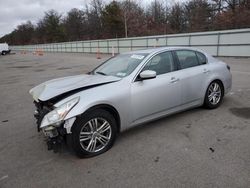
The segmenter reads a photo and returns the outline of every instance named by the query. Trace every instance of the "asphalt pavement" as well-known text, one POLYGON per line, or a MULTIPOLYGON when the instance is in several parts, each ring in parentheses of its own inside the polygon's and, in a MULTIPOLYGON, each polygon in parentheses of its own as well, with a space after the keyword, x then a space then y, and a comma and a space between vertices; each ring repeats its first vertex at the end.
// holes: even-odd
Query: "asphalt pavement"
POLYGON ((30 53, 26 54, 17 53, 12 55, 0 56, 0 184, 0 188, 31 187, 39 188, 50 187, 170 187, 226 187, 250 187, 250 58, 220 58, 230 65, 233 76, 233 84, 232 91, 225 97, 221 106, 214 110, 209 110, 198 108, 184 112, 134 128, 120 134, 113 148, 107 152, 97 157, 86 159, 79 159, 65 145, 58 154, 47 150, 42 133, 38 133, 33 116, 34 106, 31 97, 28 92, 31 88, 42 82, 55 78, 86 73, 110 56, 102 54, 102 59, 96 59, 95 55, 64 53, 45 53, 42 57, 30 53))

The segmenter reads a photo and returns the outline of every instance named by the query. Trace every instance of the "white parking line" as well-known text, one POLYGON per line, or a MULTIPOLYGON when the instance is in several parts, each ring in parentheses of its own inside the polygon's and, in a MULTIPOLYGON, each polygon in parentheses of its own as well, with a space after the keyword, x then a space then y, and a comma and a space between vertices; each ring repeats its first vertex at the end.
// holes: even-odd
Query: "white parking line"
POLYGON ((250 72, 240 71, 230 71, 234 73, 246 74, 250 75, 250 72))
POLYGON ((240 89, 242 88, 235 90, 234 90, 230 92, 229 91, 229 95, 233 95, 238 92, 241 92, 250 91, 250 88, 240 89))
POLYGON ((0 180, 1 181, 9 177, 7 176, 9 175, 4 175, 6 176, 1 177, 0 180))

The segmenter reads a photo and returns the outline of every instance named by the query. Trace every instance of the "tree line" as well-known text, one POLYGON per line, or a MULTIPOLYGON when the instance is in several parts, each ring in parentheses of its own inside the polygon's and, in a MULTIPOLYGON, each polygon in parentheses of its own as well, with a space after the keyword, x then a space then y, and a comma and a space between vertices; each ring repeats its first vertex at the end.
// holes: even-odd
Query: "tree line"
POLYGON ((247 28, 250 27, 250 0, 192 0, 170 4, 169 1, 157 0, 152 1, 148 6, 142 5, 137 1, 129 0, 113 1, 106 3, 102 0, 92 0, 82 10, 75 8, 71 10, 64 16, 53 9, 44 13, 44 17, 34 24, 30 21, 19 25, 11 33, 0 38, 0 42, 6 42, 12 45, 20 45, 44 43, 98 39, 128 37, 168 34, 174 33, 195 32, 215 30, 247 28))

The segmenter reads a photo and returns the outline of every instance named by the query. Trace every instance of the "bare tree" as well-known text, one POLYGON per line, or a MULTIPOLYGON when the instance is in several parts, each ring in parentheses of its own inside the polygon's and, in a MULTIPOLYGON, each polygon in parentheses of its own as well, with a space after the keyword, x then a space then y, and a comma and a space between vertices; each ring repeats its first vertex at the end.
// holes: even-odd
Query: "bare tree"
POLYGON ((151 1, 147 6, 140 5, 140 0, 129 0, 111 1, 105 5, 103 0, 90 0, 83 10, 73 9, 67 13, 65 17, 53 10, 45 12, 44 16, 34 25, 30 22, 21 24, 12 32, 0 38, 0 42, 7 42, 11 44, 25 44, 53 42, 68 41, 117 37, 131 37, 172 33, 179 33, 197 31, 202 31, 239 28, 250 28, 250 0, 197 0, 179 1, 179 4, 174 1, 158 0, 151 1))
POLYGON ((102 14, 104 6, 103 1, 101 0, 91 0, 90 4, 85 7, 86 10, 85 10, 87 18, 87 25, 88 29, 87 34, 88 32, 88 38, 90 39, 94 39, 101 38, 103 34, 102 31, 103 26, 102 21, 102 14))

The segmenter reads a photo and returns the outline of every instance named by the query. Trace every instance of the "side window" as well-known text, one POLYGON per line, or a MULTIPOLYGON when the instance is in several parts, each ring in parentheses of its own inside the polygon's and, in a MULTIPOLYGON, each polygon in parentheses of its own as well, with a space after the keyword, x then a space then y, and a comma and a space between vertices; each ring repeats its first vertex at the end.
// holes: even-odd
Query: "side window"
POLYGON ((207 60, 206 62, 206 56, 203 54, 199 52, 196 52, 197 57, 200 64, 206 64, 207 60))
POLYGON ((177 50, 176 53, 178 59, 180 64, 180 68, 183 69, 196 66, 199 65, 198 59, 195 52, 194 51, 186 50, 177 50))
POLYGON ((158 75, 163 74, 176 70, 175 64, 173 58, 172 53, 168 51, 169 52, 164 52, 157 55, 152 58, 145 66, 142 71, 147 70, 152 70, 156 72, 157 74, 158 75))

